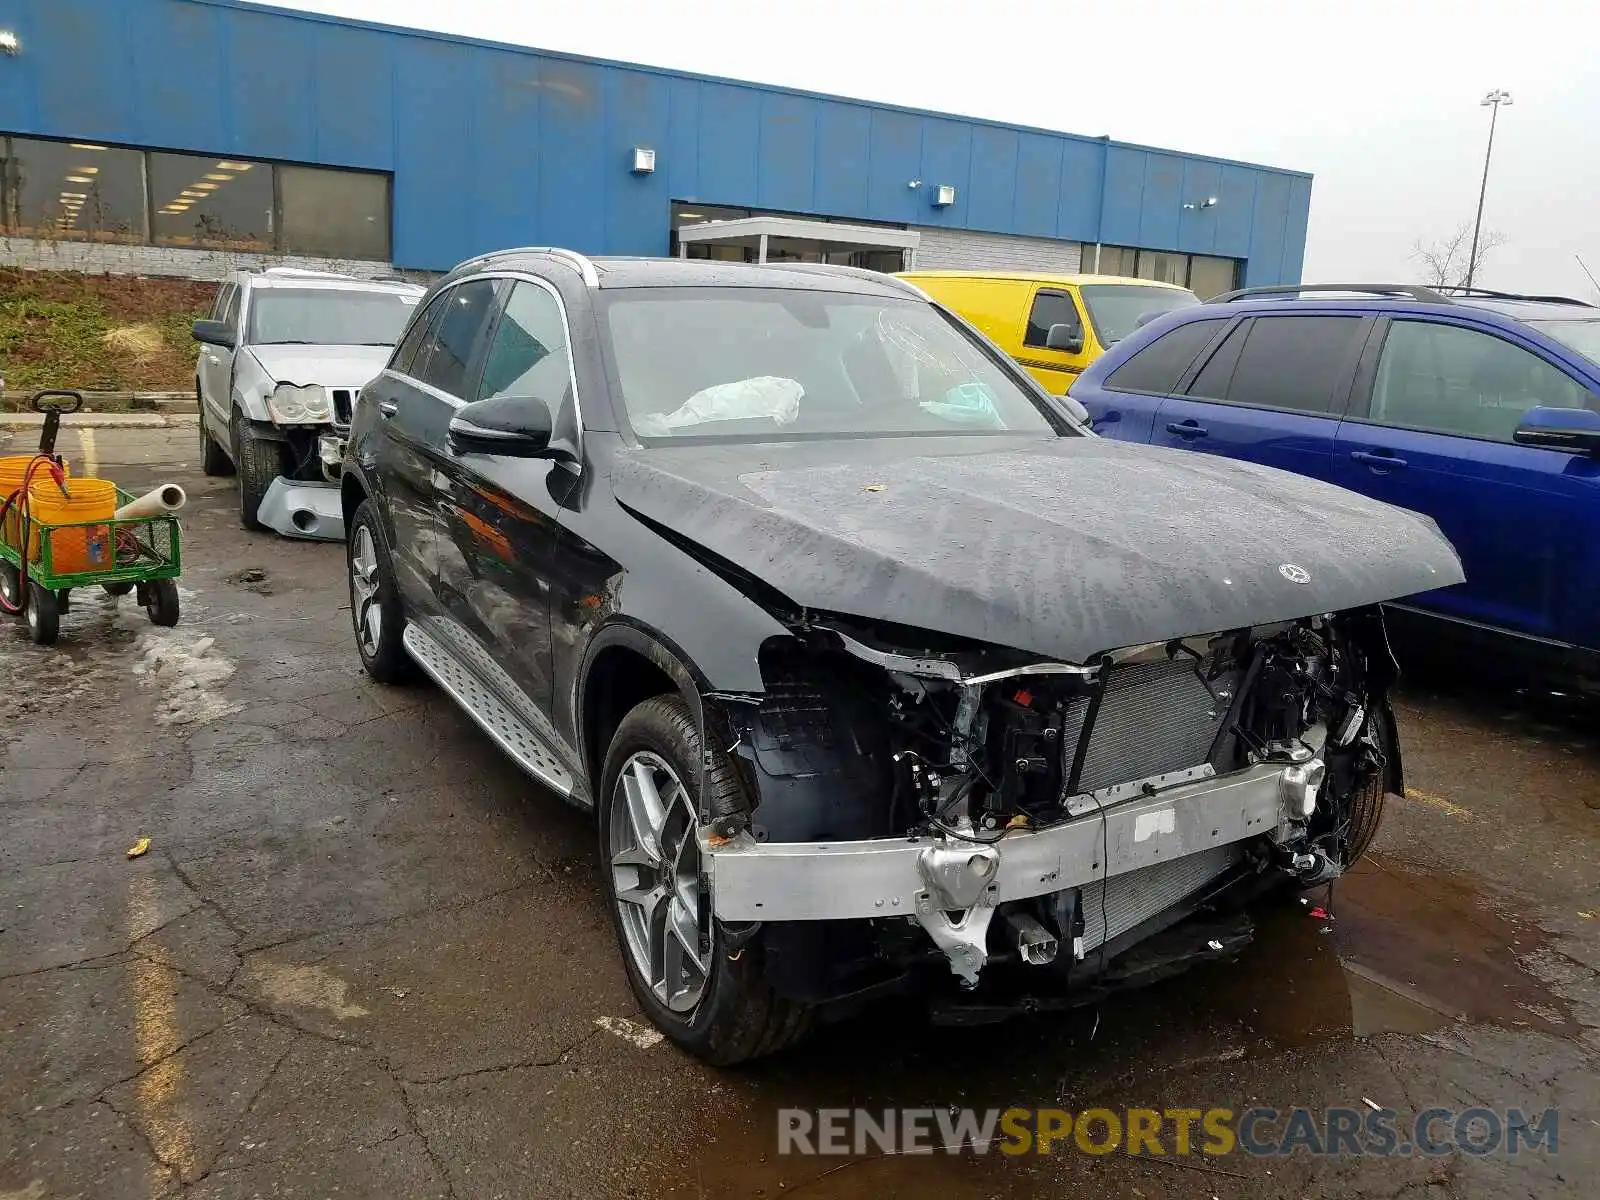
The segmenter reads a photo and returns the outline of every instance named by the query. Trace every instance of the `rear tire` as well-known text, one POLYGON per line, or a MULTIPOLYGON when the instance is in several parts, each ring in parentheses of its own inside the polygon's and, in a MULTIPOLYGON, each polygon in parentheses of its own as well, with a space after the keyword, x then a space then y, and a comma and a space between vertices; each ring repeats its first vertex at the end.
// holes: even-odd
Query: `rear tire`
POLYGON ((200 408, 197 424, 199 431, 201 463, 203 472, 206 476, 220 477, 232 474, 233 464, 224 450, 211 435, 207 427, 204 406, 204 399, 199 398, 200 408))
POLYGON ((126 581, 119 581, 101 585, 103 590, 109 595, 116 597, 124 596, 133 591, 136 585, 132 582, 126 581))
MULTIPOLYGON (((811 1008, 777 995, 764 975, 764 948, 759 935, 730 954, 722 926, 709 913, 698 856, 693 782, 699 775, 701 748, 695 721, 682 697, 664 694, 640 703, 621 721, 607 754, 597 804, 603 879, 629 983, 641 1007, 659 1029, 686 1051, 713 1065, 729 1065, 772 1054, 798 1041, 810 1026, 811 1008), (710 922, 709 948, 702 957, 688 942, 700 946, 701 920, 710 922), (656 799, 640 802, 642 775, 656 799)), ((712 751, 705 788, 714 793, 741 786, 727 755, 712 751)))
POLYGON ((21 583, 20 574, 15 566, 7 560, 0 560, 0 610, 12 615, 22 614, 25 604, 21 583))
POLYGON ((362 501, 355 511, 346 538, 351 619, 357 647, 366 673, 382 684, 401 684, 416 677, 416 665, 402 643, 406 619, 392 564, 392 559, 377 506, 370 498, 362 501))
POLYGON ((258 516, 261 503, 271 485, 283 472, 283 454, 281 444, 258 437, 236 409, 231 423, 237 471, 241 527, 250 530, 266 529, 258 516))

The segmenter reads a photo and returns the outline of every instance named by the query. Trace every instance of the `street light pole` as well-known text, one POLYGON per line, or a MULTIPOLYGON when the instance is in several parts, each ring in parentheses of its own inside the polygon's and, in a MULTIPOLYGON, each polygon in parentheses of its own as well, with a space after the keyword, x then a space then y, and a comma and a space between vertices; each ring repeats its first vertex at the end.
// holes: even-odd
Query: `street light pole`
POLYGON ((1473 285, 1476 269, 1481 225, 1495 129, 1499 106, 1513 104, 1512 94, 1502 89, 1496 89, 1489 92, 1480 102, 1480 106, 1491 106, 1491 121, 1477 208, 1466 275, 1466 286, 1469 290, 1473 285))

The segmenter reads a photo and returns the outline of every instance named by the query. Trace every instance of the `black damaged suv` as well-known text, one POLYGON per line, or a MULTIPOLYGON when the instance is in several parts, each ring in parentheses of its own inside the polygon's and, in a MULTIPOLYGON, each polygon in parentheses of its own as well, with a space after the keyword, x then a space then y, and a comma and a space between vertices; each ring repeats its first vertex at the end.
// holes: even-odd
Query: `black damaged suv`
POLYGON ((1242 902, 1265 891, 1334 878, 1364 849, 1388 794, 1404 786, 1387 691, 1395 674, 1377 603, 1460 580, 1458 559, 1429 520, 1293 474, 1097 439, 971 327, 902 280, 845 268, 589 259, 564 250, 523 248, 469 260, 431 288, 383 373, 360 394, 343 479, 353 622, 361 658, 375 679, 397 682, 420 665, 534 778, 595 814, 599 852, 627 973, 645 1011, 674 1041, 713 1063, 736 1062, 791 1043, 831 1001, 908 990, 969 1012, 1077 1001, 1206 956, 1234 954, 1250 934, 1242 902))

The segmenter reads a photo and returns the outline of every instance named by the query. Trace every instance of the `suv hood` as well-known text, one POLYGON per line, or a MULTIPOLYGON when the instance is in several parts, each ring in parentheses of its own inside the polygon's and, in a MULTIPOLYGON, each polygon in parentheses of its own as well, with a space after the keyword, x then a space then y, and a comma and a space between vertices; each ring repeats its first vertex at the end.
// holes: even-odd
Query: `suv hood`
POLYGON ((247 347, 273 382, 304 386, 318 384, 325 387, 360 388, 377 376, 386 366, 393 351, 393 346, 357 346, 262 344, 247 347))
POLYGON ((804 608, 928 629, 1073 662, 1116 648, 1349 609, 1458 583, 1464 578, 1457 555, 1430 519, 1312 479, 1242 462, 1092 438, 997 438, 991 436, 653 448, 622 451, 612 465, 614 494, 623 505, 770 585, 804 608))

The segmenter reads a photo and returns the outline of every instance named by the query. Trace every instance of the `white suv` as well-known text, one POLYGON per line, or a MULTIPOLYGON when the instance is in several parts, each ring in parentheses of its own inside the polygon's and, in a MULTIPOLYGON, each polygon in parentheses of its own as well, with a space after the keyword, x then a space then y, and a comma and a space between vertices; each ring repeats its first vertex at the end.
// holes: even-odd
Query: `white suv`
POLYGON ((336 486, 346 432, 360 388, 385 367, 396 340, 425 288, 414 284, 283 268, 232 272, 221 287, 209 318, 194 323, 193 335, 202 345, 196 376, 202 464, 209 476, 237 472, 241 524, 248 529, 273 528, 292 537, 344 538, 336 486))

